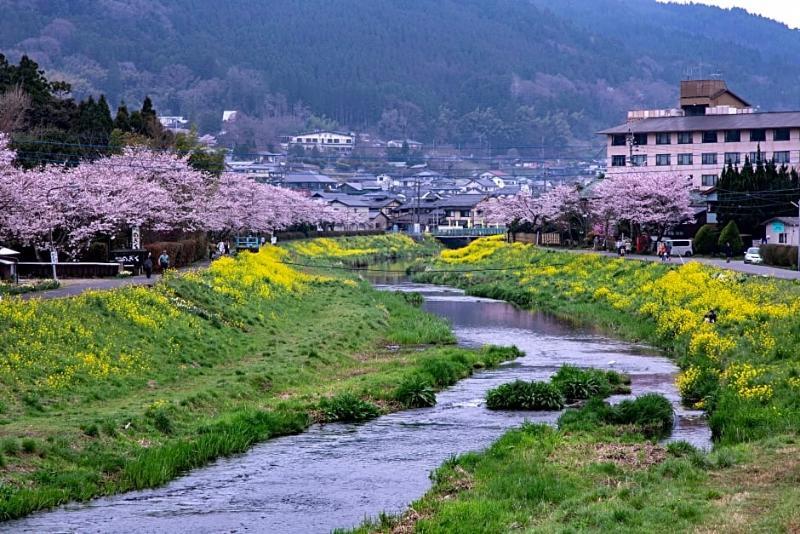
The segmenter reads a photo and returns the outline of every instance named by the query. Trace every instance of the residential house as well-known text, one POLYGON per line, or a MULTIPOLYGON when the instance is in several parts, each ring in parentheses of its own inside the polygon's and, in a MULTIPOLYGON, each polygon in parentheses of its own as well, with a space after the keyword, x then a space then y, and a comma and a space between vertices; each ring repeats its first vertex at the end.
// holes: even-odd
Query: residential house
POLYGON ((190 126, 189 121, 182 116, 159 116, 158 118, 162 126, 174 133, 188 133, 190 130, 190 126))
POLYGON ((502 171, 496 170, 483 172, 479 176, 479 178, 485 180, 490 180, 494 182, 497 188, 503 188, 512 185, 518 185, 518 180, 514 177, 502 171))
POLYGON ((289 147, 300 146, 307 150, 312 150, 315 148, 321 152, 329 152, 350 153, 353 149, 355 137, 353 133, 334 131, 311 131, 292 136, 289 142, 289 147))
POLYGON ((687 80, 680 83, 679 109, 630 111, 627 122, 598 132, 607 138, 607 175, 627 172, 638 172, 644 175, 657 172, 672 172, 691 178, 693 186, 698 189, 707 189, 714 186, 726 163, 741 166, 746 158, 753 162, 758 159, 775 161, 777 165, 799 166, 800 160, 800 111, 772 112, 760 112, 728 88, 723 80, 687 80))
POLYGON ((776 217, 765 221, 765 234, 768 244, 798 245, 800 234, 800 218, 796 217, 776 217))
POLYGON ((468 194, 489 193, 494 191, 499 188, 493 180, 478 177, 469 180, 461 187, 461 191, 468 194))
POLYGON ((439 200, 436 206, 443 213, 443 217, 439 224, 450 227, 460 227, 464 228, 483 227, 484 223, 481 213, 477 206, 487 197, 482 194, 462 194, 439 200))
POLYGON ((409 139, 392 139, 386 143, 387 148, 392 148, 401 149, 404 145, 408 146, 410 151, 421 151, 423 148, 423 143, 409 139))
POLYGON ((338 187, 339 182, 325 175, 314 173, 291 173, 285 175, 281 181, 281 185, 293 189, 315 191, 332 191, 338 187))

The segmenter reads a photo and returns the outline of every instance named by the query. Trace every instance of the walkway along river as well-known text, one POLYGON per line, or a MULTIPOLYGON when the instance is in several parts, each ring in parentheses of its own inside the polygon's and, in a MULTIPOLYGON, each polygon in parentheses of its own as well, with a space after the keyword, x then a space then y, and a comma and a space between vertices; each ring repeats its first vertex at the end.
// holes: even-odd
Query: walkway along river
POLYGON ((673 363, 643 346, 613 340, 590 331, 578 329, 550 317, 521 310, 505 302, 469 297, 454 289, 399 282, 378 284, 383 289, 422 292, 426 298, 425 308, 450 320, 461 344, 475 346, 486 344, 517 345, 527 356, 490 371, 480 372, 438 395, 437 406, 387 415, 364 424, 335 424, 313 427, 303 434, 275 439, 258 445, 245 454, 219 460, 207 468, 198 469, 158 489, 134 492, 63 507, 0 526, 2 532, 218 532, 325 533, 335 528, 349 528, 382 511, 401 512, 430 487, 429 473, 451 455, 486 447, 508 429, 526 420, 554 423, 559 413, 529 412, 504 413, 486 410, 483 401, 486 390, 514 379, 545 380, 563 363, 613 369, 631 374, 633 394, 660 392, 672 400, 678 414, 672 439, 682 439, 702 447, 709 447, 710 433, 701 414, 680 408, 673 382, 677 370, 673 363))

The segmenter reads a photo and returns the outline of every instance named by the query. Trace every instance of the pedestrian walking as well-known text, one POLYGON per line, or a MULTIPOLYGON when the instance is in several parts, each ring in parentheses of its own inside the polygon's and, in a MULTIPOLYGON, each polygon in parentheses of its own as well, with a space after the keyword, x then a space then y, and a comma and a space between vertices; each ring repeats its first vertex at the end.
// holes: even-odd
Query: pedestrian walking
POLYGON ((222 240, 218 242, 217 246, 217 250, 220 257, 225 254, 225 245, 223 241, 222 240))
POLYGON ((725 246, 724 247, 724 251, 726 258, 726 263, 730 263, 731 260, 733 255, 733 250, 731 245, 730 242, 726 242, 725 246))
POLYGON ((671 262, 671 256, 672 248, 673 246, 671 242, 667 242, 665 246, 665 252, 666 260, 667 262, 671 262))
POLYGON ((270 242, 272 246, 275 246, 277 244, 278 240, 277 236, 274 234, 271 235, 270 242))
POLYGON ((212 261, 214 259, 215 247, 213 244, 208 244, 208 257, 209 261, 212 261))
POLYGON ((147 256, 143 263, 143 268, 147 279, 151 278, 153 270, 153 266, 152 253, 148 252, 147 256))
POLYGON ((657 246, 657 254, 660 259, 661 259, 662 263, 665 262, 665 246, 663 242, 659 242, 657 246))
POLYGON ((158 262, 162 273, 168 269, 170 265, 170 258, 165 249, 158 258, 158 262))
POLYGON ((715 309, 711 309, 704 317, 704 321, 708 323, 716 323, 717 317, 717 315, 715 309))
POLYGON ((229 255, 230 253, 230 245, 228 241, 227 240, 224 244, 224 251, 225 255, 229 255))

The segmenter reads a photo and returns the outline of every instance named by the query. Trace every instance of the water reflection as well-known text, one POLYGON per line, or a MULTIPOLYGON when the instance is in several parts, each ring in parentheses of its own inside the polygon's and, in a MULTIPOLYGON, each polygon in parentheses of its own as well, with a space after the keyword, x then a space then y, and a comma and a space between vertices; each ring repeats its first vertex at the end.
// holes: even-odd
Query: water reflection
POLYGON ((313 427, 303 434, 276 439, 256 446, 245 454, 220 460, 207 468, 199 469, 161 488, 95 500, 86 504, 72 505, 3 525, 0 531, 19 532, 239 532, 310 533, 357 525, 365 516, 374 516, 381 511, 399 512, 430 487, 428 473, 451 455, 486 447, 506 430, 526 420, 554 423, 559 414, 550 412, 493 412, 486 409, 483 400, 486 390, 513 379, 545 380, 563 363, 613 369, 633 375, 632 393, 659 392, 673 400, 678 416, 672 439, 685 439, 704 448, 709 442, 709 431, 699 412, 691 412, 680 407, 673 383, 676 367, 668 360, 641 347, 603 337, 591 331, 576 328, 542 314, 530 313, 503 302, 472 298, 450 288, 399 284, 394 276, 383 285, 384 290, 422 291, 426 296, 425 308, 450 320, 461 344, 476 346, 485 344, 516 345, 527 355, 493 370, 482 372, 439 394, 436 407, 391 414, 362 425, 337 424, 313 427))

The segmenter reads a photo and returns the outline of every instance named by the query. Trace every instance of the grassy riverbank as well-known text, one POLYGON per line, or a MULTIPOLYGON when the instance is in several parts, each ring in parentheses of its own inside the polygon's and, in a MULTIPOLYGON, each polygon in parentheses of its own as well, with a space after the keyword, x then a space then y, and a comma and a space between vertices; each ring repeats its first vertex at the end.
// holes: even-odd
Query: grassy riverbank
POLYGON ((496 239, 483 239, 463 249, 442 252, 439 268, 476 271, 465 273, 420 273, 418 279, 460 286, 473 294, 504 299, 528 308, 542 309, 571 319, 599 325, 627 339, 648 341, 672 354, 682 370, 677 386, 686 404, 707 410, 716 441, 727 443, 750 441, 783 432, 796 433, 800 426, 800 284, 793 281, 749 276, 692 262, 680 266, 609 258, 597 255, 554 252, 519 244, 510 245, 496 239), (718 320, 713 324, 704 322, 704 315, 711 309, 717 310, 718 320), (505 270, 479 271, 484 268, 505 270))
MULTIPOLYGON (((67 501, 162 484, 189 468, 200 466, 218 456, 243 451, 256 442, 274 436, 301 431, 314 421, 360 419, 415 404, 415 391, 430 395, 478 367, 494 365, 517 354, 507 349, 465 350, 449 346, 454 340, 447 323, 420 311, 414 296, 376 292, 366 284, 347 279, 304 274, 285 264, 286 251, 269 247, 260 253, 218 260, 206 271, 166 276, 155 288, 128 287, 106 292, 89 292, 74 298, 24 302, 13 298, 0 301, 0 480, 0 519, 17 517, 67 501)), ((367 249, 375 238, 353 239, 352 246, 367 249)), ((403 253, 411 253, 416 245, 405 242, 403 253)))
POLYGON ((706 456, 681 444, 662 447, 633 434, 621 434, 608 428, 587 432, 563 432, 544 425, 525 425, 507 433, 484 452, 463 455, 446 463, 431 475, 435 486, 400 517, 385 516, 356 530, 355 532, 427 533, 586 532, 687 532, 766 533, 796 531, 799 524, 798 449, 795 442, 784 438, 765 440, 760 443, 723 447, 706 456))
POLYGON ((361 531, 410 532, 606 531, 667 532, 694 530, 705 532, 792 532, 800 528, 800 500, 797 434, 800 423, 800 286, 796 282, 750 277, 693 263, 682 266, 635 262, 592 255, 553 252, 492 238, 476 241, 466 248, 443 252, 434 268, 463 272, 417 274, 417 280, 458 286, 475 295, 498 298, 588 324, 597 325, 624 338, 649 342, 672 354, 682 370, 677 385, 686 404, 706 409, 715 439, 715 450, 707 455, 682 444, 665 447, 655 445, 633 429, 610 426, 597 421, 555 429, 532 425, 509 432, 486 451, 454 458, 435 473, 433 489, 404 515, 364 526, 361 531), (704 314, 716 308, 719 319, 715 324, 703 322, 704 314))

